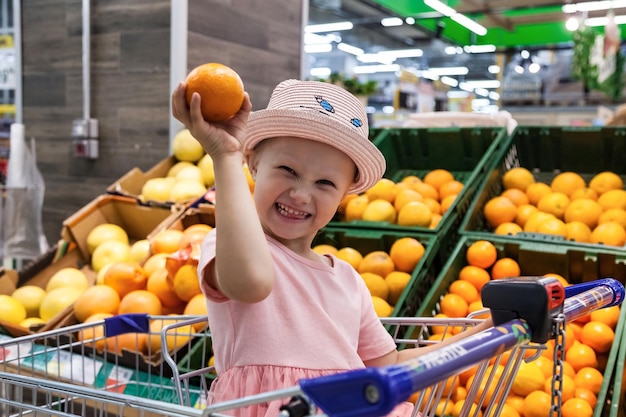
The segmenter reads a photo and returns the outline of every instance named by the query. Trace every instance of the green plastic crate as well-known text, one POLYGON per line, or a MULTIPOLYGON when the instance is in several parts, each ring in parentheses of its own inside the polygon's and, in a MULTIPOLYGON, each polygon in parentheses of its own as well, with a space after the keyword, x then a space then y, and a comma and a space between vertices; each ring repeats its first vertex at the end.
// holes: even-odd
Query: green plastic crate
MULTIPOLYGON (((626 252, 611 250, 599 246, 593 251, 580 247, 543 242, 536 242, 510 239, 494 235, 487 239, 496 245, 498 253, 498 258, 509 257, 517 261, 520 265, 522 276, 541 276, 547 273, 555 273, 564 277, 571 283, 589 282, 597 279, 610 277, 618 280, 622 283, 626 283, 626 252)), ((467 264, 465 256, 466 249, 474 242, 484 238, 471 235, 466 235, 461 237, 451 255, 433 284, 425 301, 418 311, 417 316, 432 316, 440 311, 438 303, 441 297, 446 294, 451 283, 458 278, 460 270, 467 264)))
POLYGON ((609 353, 605 372, 605 376, 599 393, 597 397, 597 404, 602 404, 602 407, 598 406, 594 410, 594 417, 606 416, 611 417, 617 417, 625 414, 624 403, 621 403, 622 398, 622 386, 624 373, 626 350, 626 334, 625 330, 626 322, 626 308, 622 308, 615 334, 615 341, 609 353), (609 372, 612 372, 612 378, 607 378, 609 372), (620 402, 622 407, 620 410, 620 402))
MULTIPOLYGON (((623 283, 626 282, 626 252, 610 251, 598 246, 593 252, 572 246, 552 244, 544 242, 514 241, 510 239, 496 237, 489 239, 496 246, 498 253, 498 258, 505 257, 510 257, 516 260, 520 265, 522 276, 541 276, 547 273, 556 273, 566 278, 571 283, 587 282, 602 278, 614 278, 623 283)), ((481 238, 466 235, 461 237, 449 259, 429 291, 426 300, 419 308, 416 316, 431 317, 440 312, 439 302, 446 293, 451 283, 458 278, 460 270, 467 264, 465 256, 466 250, 471 244, 481 238)), ((619 361, 610 362, 611 354, 615 359, 617 349, 625 350, 624 343, 614 343, 604 373, 604 380, 603 385, 606 399, 612 378, 618 369, 623 374, 623 361, 620 369, 619 361)), ((623 333, 624 321, 624 308, 622 310, 616 331, 616 341, 623 340, 617 337, 617 332, 623 333)), ((613 398, 601 402, 599 395, 596 407, 596 414, 608 405, 610 401, 617 401, 613 398)), ((613 397, 620 394, 613 392, 613 397)))
MULTIPOLYGON (((475 197, 460 226, 460 234, 478 236, 487 239, 496 236, 488 225, 483 214, 483 207, 490 199, 498 195, 503 191, 502 178, 505 172, 512 168, 521 166, 530 170, 534 175, 537 182, 549 183, 560 172, 572 171, 581 175, 587 183, 596 174, 603 171, 611 171, 619 175, 626 182, 626 164, 624 160, 626 153, 626 129, 618 127, 530 127, 518 126, 502 147, 494 155, 493 164, 479 186, 475 197)), ((562 236, 521 232, 510 238, 534 241, 542 241, 569 244, 594 250, 602 245, 569 241, 562 236)), ((607 248, 620 249, 614 246, 603 246, 607 248)))
POLYGON ((413 237, 422 243, 425 248, 424 255, 412 273, 410 280, 395 306, 392 317, 414 317, 417 310, 424 300, 429 289, 435 279, 440 265, 436 258, 439 248, 439 244, 434 236, 401 231, 383 230, 370 230, 336 227, 329 226, 324 228, 313 242, 313 246, 321 244, 329 244, 339 249, 343 247, 351 247, 357 250, 364 256, 370 252, 382 250, 388 252, 394 242, 402 237, 413 237))
MULTIPOLYGON (((211 339, 209 330, 207 330, 206 335, 197 338, 197 339, 192 345, 186 355, 181 358, 177 363, 177 368, 180 373, 188 373, 208 367, 208 362, 213 354, 211 339)), ((207 372, 199 376, 195 376, 190 379, 189 383, 196 386, 201 386, 200 379, 201 377, 205 378, 207 382, 207 386, 216 378, 216 374, 213 372, 207 372)))
POLYGON ((368 229, 375 229, 418 232, 437 235, 448 247, 444 247, 444 251, 452 248, 451 242, 460 224, 482 179, 486 174, 492 157, 507 137, 507 129, 499 127, 482 127, 478 128, 393 128, 381 130, 372 141, 380 150, 387 160, 387 169, 384 176, 396 182, 409 175, 415 175, 421 178, 429 171, 437 168, 448 169, 456 179, 464 184, 464 188, 442 218, 438 226, 432 229, 424 227, 406 227, 384 222, 355 221, 347 222, 339 221, 337 216, 329 225, 368 229), (452 239, 443 239, 450 236, 452 239))

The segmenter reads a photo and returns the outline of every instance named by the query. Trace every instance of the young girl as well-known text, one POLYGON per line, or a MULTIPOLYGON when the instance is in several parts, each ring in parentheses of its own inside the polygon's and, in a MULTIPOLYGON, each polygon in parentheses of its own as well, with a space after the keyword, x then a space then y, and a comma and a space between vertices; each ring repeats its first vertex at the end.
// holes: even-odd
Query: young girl
MULTIPOLYGON (((346 193, 360 193, 372 186, 383 176, 386 166, 384 157, 369 140, 367 116, 358 99, 340 87, 324 82, 288 80, 276 86, 266 109, 250 113, 251 103, 247 92, 241 109, 233 118, 222 123, 207 123, 201 115, 199 94, 194 94, 190 106, 186 104, 184 82, 172 93, 173 115, 187 126, 214 161, 216 196, 216 228, 205 237, 198 268, 202 289, 206 297, 218 378, 212 384, 208 400, 212 404, 296 385, 299 380, 370 366, 382 366, 405 361, 424 352, 425 348, 397 351, 394 341, 382 325, 373 308, 370 294, 361 277, 349 264, 331 255, 319 255, 310 248, 315 236, 333 217, 346 193), (255 181, 254 201, 249 190, 242 164, 245 160, 255 181)), ((236 415, 248 417, 277 417, 281 401, 238 409, 236 415)), ((404 402, 393 411, 396 416, 411 416, 412 405, 404 402)), ((491 325, 486 322, 462 335, 472 334, 491 325)))

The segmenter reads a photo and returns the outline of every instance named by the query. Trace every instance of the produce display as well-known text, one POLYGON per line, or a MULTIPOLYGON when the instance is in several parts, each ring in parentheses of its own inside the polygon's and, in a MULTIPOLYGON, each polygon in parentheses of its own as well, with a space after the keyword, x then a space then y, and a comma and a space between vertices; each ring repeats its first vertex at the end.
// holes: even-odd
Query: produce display
POLYGON ((464 189, 463 183, 455 179, 453 174, 449 171, 444 169, 436 169, 428 172, 422 179, 415 175, 407 175, 397 182, 387 178, 381 179, 370 189, 359 195, 349 195, 345 197, 340 207, 336 221, 349 221, 384 222, 401 226, 413 226, 434 229, 460 192, 464 189))
POLYGON ((205 153, 201 145, 190 133, 188 129, 182 129, 174 138, 172 144, 172 152, 176 161, 169 169, 166 175, 148 179, 141 187, 141 193, 138 197, 142 201, 152 201, 162 203, 185 203, 203 196, 214 183, 213 162, 210 156, 205 153))
POLYGON ((554 176, 550 183, 538 182, 531 171, 522 167, 516 167, 504 173, 502 180, 503 191, 498 195, 489 199, 483 208, 483 213, 491 230, 496 234, 515 235, 520 232, 549 234, 561 236, 568 240, 577 242, 603 244, 613 246, 624 246, 626 242, 626 192, 622 178, 614 172, 607 171, 596 174, 587 182, 580 174, 573 172, 562 172, 554 176))

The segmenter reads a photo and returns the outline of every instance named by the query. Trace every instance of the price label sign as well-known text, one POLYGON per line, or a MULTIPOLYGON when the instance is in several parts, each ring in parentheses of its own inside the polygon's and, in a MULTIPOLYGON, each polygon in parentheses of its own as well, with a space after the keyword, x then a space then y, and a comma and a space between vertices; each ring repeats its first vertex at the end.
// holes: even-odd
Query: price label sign
POLYGON ((0 89, 16 89, 15 58, 15 50, 12 48, 0 48, 0 89))

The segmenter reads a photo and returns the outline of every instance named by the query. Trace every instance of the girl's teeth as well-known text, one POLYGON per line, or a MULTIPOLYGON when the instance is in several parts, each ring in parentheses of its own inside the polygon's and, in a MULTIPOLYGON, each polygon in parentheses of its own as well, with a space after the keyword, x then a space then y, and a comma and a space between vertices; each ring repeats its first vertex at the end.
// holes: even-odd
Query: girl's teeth
POLYGON ((280 204, 276 204, 279 210, 283 215, 287 215, 301 217, 303 218, 307 216, 308 213, 301 211, 297 211, 290 208, 288 208, 280 204))

